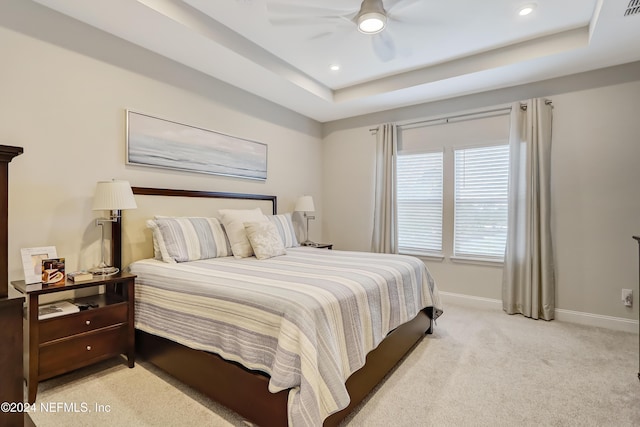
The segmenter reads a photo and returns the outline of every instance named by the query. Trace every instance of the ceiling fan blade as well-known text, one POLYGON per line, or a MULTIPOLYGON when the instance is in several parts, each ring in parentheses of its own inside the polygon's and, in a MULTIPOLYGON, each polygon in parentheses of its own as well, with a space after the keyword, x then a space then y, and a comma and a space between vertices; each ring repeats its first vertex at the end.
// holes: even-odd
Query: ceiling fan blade
POLYGON ((384 0, 383 3, 385 10, 390 13, 397 13, 402 10, 411 6, 415 5, 419 3, 424 0, 384 0))
POLYGON ((372 46, 373 50, 376 55, 381 61, 386 62, 393 60, 395 58, 396 54, 395 44, 392 39, 388 32, 385 31, 378 33, 371 36, 372 46))
POLYGON ((311 41, 320 39, 332 36, 336 35, 335 34, 335 32, 328 31, 324 31, 313 36, 307 38, 307 40, 311 41))
POLYGON ((314 5, 304 5, 288 3, 271 2, 267 2, 266 6, 269 13, 285 15, 306 16, 336 16, 354 13, 353 7, 325 7, 314 5))
POLYGON ((307 17, 270 17, 269 22, 274 25, 280 25, 284 26, 289 25, 317 25, 336 24, 340 24, 344 23, 344 18, 337 16, 309 16, 307 17))
POLYGON ((422 16, 417 14, 401 14, 403 15, 395 14, 387 16, 389 22, 391 22, 394 27, 399 28, 396 23, 400 24, 405 27, 409 26, 412 27, 425 27, 423 26, 433 27, 437 25, 441 25, 440 21, 427 17, 422 16))

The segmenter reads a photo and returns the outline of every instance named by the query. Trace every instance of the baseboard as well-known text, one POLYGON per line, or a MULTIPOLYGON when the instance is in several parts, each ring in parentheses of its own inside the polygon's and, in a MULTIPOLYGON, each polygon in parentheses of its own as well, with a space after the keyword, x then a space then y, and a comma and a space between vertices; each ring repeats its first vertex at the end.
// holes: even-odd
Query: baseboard
MULTIPOLYGON (((555 319, 559 321, 609 329, 614 330, 639 334, 639 322, 635 320, 569 310, 555 308, 555 319)), ((498 310, 502 310, 502 301, 494 299, 472 296, 461 294, 446 292, 440 292, 443 303, 449 302, 453 304, 477 308, 498 310)))
POLYGON ((589 326, 605 328, 620 331, 629 332, 637 334, 639 333, 639 321, 623 318, 615 317, 575 311, 563 309, 555 309, 555 319, 561 321, 580 324, 589 326))
POLYGON ((502 301, 500 300, 454 293, 446 292, 439 292, 443 303, 450 302, 457 305, 467 306, 477 308, 489 309, 502 310, 502 301))

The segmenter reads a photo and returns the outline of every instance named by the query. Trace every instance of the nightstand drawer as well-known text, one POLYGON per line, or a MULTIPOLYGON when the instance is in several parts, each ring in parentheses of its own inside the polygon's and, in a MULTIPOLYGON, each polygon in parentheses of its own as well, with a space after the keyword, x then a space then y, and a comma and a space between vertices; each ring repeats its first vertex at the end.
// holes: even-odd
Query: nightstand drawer
POLYGON ((40 321, 40 332, 39 343, 41 344, 58 339, 118 324, 127 322, 127 303, 122 303, 109 305, 95 309, 91 309, 68 315, 48 319, 40 321))
POLYGON ((45 379, 95 362, 104 359, 127 352, 127 325, 121 325, 91 332, 40 346, 39 363, 39 379, 45 379))

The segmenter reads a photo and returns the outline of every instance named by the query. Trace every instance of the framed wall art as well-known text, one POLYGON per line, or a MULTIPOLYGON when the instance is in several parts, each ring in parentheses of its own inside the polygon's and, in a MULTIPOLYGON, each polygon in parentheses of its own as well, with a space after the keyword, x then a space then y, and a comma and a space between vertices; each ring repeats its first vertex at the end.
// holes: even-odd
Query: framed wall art
POLYGON ((126 163, 130 164, 244 178, 259 180, 267 180, 267 148, 266 144, 232 136, 209 130, 183 124, 127 110, 126 115, 126 163))

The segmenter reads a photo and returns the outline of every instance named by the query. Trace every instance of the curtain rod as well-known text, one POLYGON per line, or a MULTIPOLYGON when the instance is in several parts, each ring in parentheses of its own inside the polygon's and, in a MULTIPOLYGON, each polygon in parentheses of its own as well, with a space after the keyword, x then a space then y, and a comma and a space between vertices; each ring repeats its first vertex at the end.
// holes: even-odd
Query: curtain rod
MULTIPOLYGON (((451 121, 460 119, 471 120, 476 118, 491 117, 503 114, 507 114, 511 111, 512 107, 507 107, 505 108, 501 108, 477 112, 456 115, 447 117, 410 122, 399 124, 400 127, 414 126, 420 124, 426 124, 444 121, 444 125, 451 121)), ((526 111, 527 107, 526 103, 521 103, 520 108, 524 111, 526 111)), ((368 130, 373 133, 377 133, 379 127, 371 128, 368 130)), ((552 105, 552 101, 547 99, 545 101, 545 105, 552 105)))
MULTIPOLYGON (((486 115, 490 115, 494 113, 499 114, 506 114, 511 111, 511 107, 505 107, 507 108, 502 108, 483 111, 471 113, 468 113, 451 116, 433 119, 423 120, 412 122, 407 122, 398 125, 401 127, 405 127, 419 125, 426 125, 431 123, 440 122, 444 124, 448 123, 453 120, 462 119, 471 120, 475 118, 485 117, 486 115)), ((372 128, 368 130, 373 133, 377 132, 378 128, 372 128)))
MULTIPOLYGON (((521 103, 520 107, 521 109, 521 110, 525 111, 527 110, 527 106, 526 103, 521 103)), ((548 99, 545 99, 545 105, 552 105, 552 101, 548 99)))

